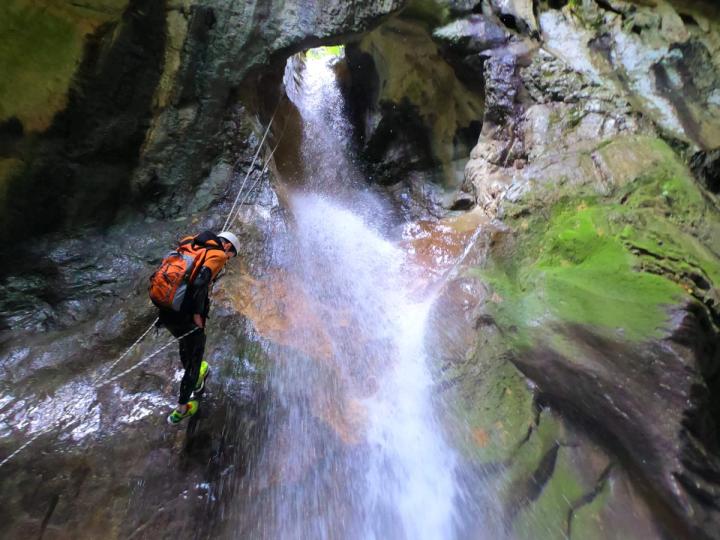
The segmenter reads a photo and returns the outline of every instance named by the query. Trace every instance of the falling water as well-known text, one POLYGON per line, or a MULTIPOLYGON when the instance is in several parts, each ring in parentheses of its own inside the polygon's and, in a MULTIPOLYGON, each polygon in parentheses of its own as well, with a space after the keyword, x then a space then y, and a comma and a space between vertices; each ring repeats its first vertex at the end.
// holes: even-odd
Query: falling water
POLYGON ((442 437, 431 403, 431 382, 423 342, 430 304, 411 299, 405 253, 383 236, 383 217, 386 213, 383 203, 364 188, 349 151, 350 132, 332 67, 326 59, 306 59, 297 87, 290 96, 303 117, 305 186, 289 196, 293 225, 287 237, 276 241, 277 264, 295 278, 295 292, 309 308, 303 324, 294 329, 294 346, 275 350, 268 432, 263 452, 248 476, 247 493, 251 501, 236 521, 234 536, 272 538, 449 538, 454 536, 455 456, 442 437))

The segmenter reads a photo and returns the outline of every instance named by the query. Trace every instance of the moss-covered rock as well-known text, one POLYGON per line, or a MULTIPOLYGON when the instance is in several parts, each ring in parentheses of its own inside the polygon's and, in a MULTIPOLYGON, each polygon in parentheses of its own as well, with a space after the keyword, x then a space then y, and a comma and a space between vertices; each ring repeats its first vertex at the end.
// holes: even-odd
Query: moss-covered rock
POLYGON ((54 0, 35 2, 27 0, 9 0, 0 6, 0 35, 4 36, 0 44, 0 64, 3 75, 0 85, 0 123, 9 118, 18 118, 27 133, 47 130, 55 114, 65 107, 73 77, 81 62, 87 35, 93 33, 101 24, 118 20, 129 0, 92 0, 80 6, 54 0))
MULTIPOLYGON (((674 487, 676 471, 693 483, 695 467, 716 467, 713 456, 700 457, 687 438, 715 449, 712 391, 716 391, 716 370, 707 364, 718 358, 718 308, 715 298, 720 277, 720 254, 717 242, 720 220, 718 209, 667 145, 655 137, 633 136, 613 139, 575 155, 587 161, 587 176, 570 170, 573 179, 553 177, 554 167, 528 169, 534 174, 518 175, 509 189, 503 209, 505 223, 512 226, 515 235, 495 244, 487 265, 470 273, 486 279, 496 293, 487 307, 515 352, 514 363, 539 386, 540 392, 559 407, 580 413, 595 430, 610 433, 606 443, 631 467, 637 467, 667 502, 680 501, 694 512, 704 512, 704 524, 679 513, 675 518, 705 535, 718 515, 703 502, 718 497, 720 487, 711 482, 679 493, 674 487), (646 450, 641 459, 634 451, 645 440, 646 450)), ((576 488, 569 484, 560 490, 567 493, 576 488)))
POLYGON ((500 355, 503 351, 501 338, 489 329, 478 343, 476 351, 463 362, 447 366, 443 371, 441 384, 449 386, 446 393, 455 417, 460 420, 462 428, 455 431, 457 443, 467 458, 484 466, 497 466, 506 462, 532 429, 535 418, 533 395, 526 380, 510 361, 500 355))
POLYGON ((704 198, 687 171, 661 140, 640 137, 612 141, 590 153, 591 163, 601 163, 598 181, 582 185, 557 183, 552 179, 534 178, 532 188, 505 207, 520 231, 519 243, 508 258, 496 258, 497 269, 486 274, 502 298, 497 307, 507 323, 525 329, 542 326, 551 321, 587 324, 636 340, 662 336, 666 331, 670 306, 677 304, 689 293, 702 301, 720 279, 717 248, 710 240, 720 231, 717 213, 704 198), (612 195, 606 198, 600 193, 607 188, 612 195), (521 217, 529 208, 534 209, 528 217, 521 217), (542 206, 543 214, 536 213, 542 206))

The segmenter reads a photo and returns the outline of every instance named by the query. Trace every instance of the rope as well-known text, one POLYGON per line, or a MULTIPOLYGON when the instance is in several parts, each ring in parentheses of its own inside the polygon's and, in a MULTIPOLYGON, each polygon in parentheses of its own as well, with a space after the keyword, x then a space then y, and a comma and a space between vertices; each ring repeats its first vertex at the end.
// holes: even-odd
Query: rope
POLYGON ((146 336, 149 333, 159 320, 158 316, 151 324, 148 328, 130 347, 107 368, 99 375, 93 380, 93 384, 95 384, 113 370, 118 363, 129 354, 131 350, 137 346, 146 336))
MULTIPOLYGON (((234 212, 243 189, 251 173, 265 141, 269 133, 280 104, 280 101, 279 101, 270 120, 249 168, 239 190, 222 228, 222 230, 226 230, 227 226, 231 221, 231 217, 234 212)), ((230 175, 239 161, 239 160, 233 165, 230 175)))
MULTIPOLYGON (((145 364, 151 359, 170 346, 197 331, 200 327, 196 327, 191 330, 178 337, 173 339, 134 365, 118 374, 98 384, 100 377, 95 378, 92 383, 93 388, 97 390, 121 378, 145 364)), ((27 441, 0 462, 0 468, 11 460, 43 435, 52 431, 59 425, 66 421, 68 426, 78 422, 86 415, 77 418, 72 422, 65 414, 35 434, 27 441)), ((112 368, 133 348, 148 334, 148 330, 119 358, 114 362, 112 368)), ((111 370, 107 369, 103 372, 103 376, 111 370)))
POLYGON ((42 435, 54 429, 55 425, 60 423, 59 419, 45 429, 40 431, 34 435, 17 449, 4 459, 0 463, 0 469, 3 466, 23 450, 29 446, 42 435))
POLYGON ((270 163, 281 141, 285 131, 284 128, 281 135, 268 157, 263 168, 255 181, 248 191, 246 192, 245 196, 242 200, 238 205, 236 213, 232 221, 236 220, 240 212, 240 208, 245 204, 255 188, 258 184, 263 178, 263 176, 268 169, 270 163))
POLYGON ((114 376, 96 385, 97 390, 119 379, 143 365, 151 359, 170 346, 200 329, 198 326, 180 336, 170 341, 146 357, 129 368, 114 376))
MULTIPOLYGON (((229 214, 226 223, 231 223, 235 221, 239 215, 240 209, 247 201, 247 200, 257 185, 262 179, 264 174, 268 169, 270 162, 273 158, 274 154, 283 138, 287 127, 287 120, 286 120, 279 138, 267 159, 263 168, 258 177, 237 206, 237 209, 235 215, 229 214)), ((216 281, 226 272, 224 267, 217 276, 216 281)), ((245 183, 244 181, 238 194, 238 197, 242 192, 242 186, 243 188, 245 183)), ((215 282, 213 282, 213 287, 215 282)))
MULTIPOLYGON (((142 366, 167 348, 198 330, 199 326, 194 328, 179 337, 175 338, 127 369, 112 377, 101 382, 132 350, 142 342, 158 321, 158 316, 152 323, 133 344, 96 377, 92 381, 92 386, 97 390, 114 382, 142 366)), ((225 231, 237 206, 246 183, 251 173, 271 128, 280 104, 279 101, 261 140, 252 162, 237 194, 223 227, 225 231)), ((0 462, 1 468, 43 435, 52 431, 64 421, 68 421, 68 425, 72 424, 66 415, 61 417, 33 435, 24 443, 0 462)), ((260 174, 260 179, 266 171, 282 136, 281 136, 271 153, 260 174)), ((253 186, 243 199, 242 205, 246 201, 248 196, 257 184, 257 179, 253 186)), ((238 159, 231 170, 230 175, 240 161, 238 159)), ((79 421, 81 417, 74 420, 79 421)))

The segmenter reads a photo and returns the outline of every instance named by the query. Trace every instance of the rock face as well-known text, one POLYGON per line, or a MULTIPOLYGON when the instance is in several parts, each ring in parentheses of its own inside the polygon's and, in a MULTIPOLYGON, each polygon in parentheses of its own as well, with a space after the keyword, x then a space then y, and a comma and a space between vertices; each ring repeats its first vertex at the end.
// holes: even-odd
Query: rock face
POLYGON ((99 0, 68 8, 64 2, 15 0, 2 4, 3 35, 12 35, 14 49, 3 50, 2 59, 10 71, 0 95, 0 184, 5 195, 1 225, 6 239, 22 231, 43 232, 67 225, 110 223, 118 211, 130 205, 153 213, 157 217, 177 216, 194 197, 194 193, 219 161, 232 162, 243 149, 239 144, 227 145, 225 140, 247 140, 247 124, 233 94, 253 70, 305 47, 359 32, 402 5, 399 0, 371 1, 351 10, 342 2, 330 0, 317 3, 311 11, 301 3, 236 2, 229 0, 123 0, 99 0), (27 217, 38 205, 47 207, 42 216, 27 217))
MULTIPOLYGON (((217 418, 201 418, 185 435, 166 436, 155 414, 173 392, 164 366, 144 367, 136 377, 92 394, 87 373, 95 373, 132 342, 153 317, 144 297, 144 279, 160 253, 183 231, 220 226, 252 156, 281 95, 279 77, 290 54, 323 43, 346 43, 347 62, 338 66, 358 140, 358 155, 372 178, 406 216, 475 220, 461 238, 473 244, 438 296, 433 317, 438 403, 463 466, 461 483, 486 485, 502 505, 493 530, 510 538, 714 538, 720 528, 720 209, 717 197, 720 138, 720 9, 711 2, 678 0, 480 1, 266 2, 223 0, 90 0, 82 2, 11 0, 0 7, 0 34, 14 37, 0 52, 5 77, 0 84, 0 222, 5 247, 24 246, 3 270, 0 300, 0 448, 5 456, 38 427, 31 419, 57 414, 51 397, 77 408, 84 421, 59 440, 41 436, 35 453, 23 455, 1 472, 0 489, 13 495, 0 507, 0 535, 212 536, 216 531, 199 516, 221 514, 249 460, 262 449, 266 390, 263 324, 251 324, 262 301, 235 298, 221 286, 209 353, 223 380, 212 402, 217 418), (140 416, 108 414, 122 400, 138 402, 140 416)), ((266 178, 241 217, 247 267, 237 271, 264 296, 285 288, 248 277, 263 272, 263 245, 283 222, 280 204, 266 178)), ((486 524, 484 515, 467 515, 460 528, 468 538, 486 524)), ((153 336, 137 353, 138 358, 163 344, 153 336)), ((282 102, 279 116, 293 114, 282 102)))
MULTIPOLYGON (((13 252, 12 261, 2 269, 0 301, 0 396, 0 445, 2 458, 68 411, 80 421, 66 430, 41 436, 31 448, 3 467, 0 490, 5 496, 0 536, 150 537, 212 535, 213 513, 223 511, 216 488, 230 491, 261 443, 265 389, 264 342, 219 289, 207 354, 217 368, 217 385, 207 401, 213 417, 201 416, 186 433, 168 434, 161 413, 174 398, 173 364, 145 365, 133 375, 96 393, 90 383, 149 326, 154 316, 145 296, 146 279, 159 257, 181 233, 220 227, 243 180, 232 166, 247 168, 259 142, 252 133, 259 130, 239 97, 253 68, 276 73, 287 55, 306 46, 358 32, 398 7, 400 2, 381 1, 350 10, 344 2, 319 2, 311 13, 303 3, 278 2, 101 0, 78 3, 13 0, 0 6, 2 82, 0 86, 0 217, 4 247, 13 252), (118 403, 133 403, 132 413, 118 415, 118 403)), ((257 186, 240 216, 245 265, 262 267, 262 245, 277 222, 278 199, 256 170, 257 186)), ((126 360, 130 365, 162 346, 167 337, 150 335, 126 360)))
POLYGON ((585 3, 574 9, 547 11, 540 16, 540 26, 546 47, 576 70, 596 79, 611 84, 619 95, 626 95, 636 108, 652 119, 666 134, 706 150, 720 145, 718 126, 720 110, 717 100, 717 30, 712 23, 692 10, 675 11, 667 2, 658 2, 655 9, 619 4, 618 12, 607 11, 594 3, 585 3))
MULTIPOLYGON (((440 53, 464 87, 484 96, 481 134, 466 163, 463 190, 496 224, 478 238, 475 256, 465 260, 466 274, 449 284, 436 314, 442 392, 453 404, 447 422, 463 414, 467 424, 451 427, 470 461, 492 471, 502 470, 507 526, 518 537, 557 536, 600 537, 713 536, 718 527, 718 367, 719 218, 715 175, 718 142, 713 134, 719 125, 714 102, 718 31, 714 6, 656 1, 652 7, 639 2, 579 2, 553 8, 542 3, 535 13, 524 3, 492 3, 484 8, 447 2, 452 14, 432 20, 410 9, 402 15, 410 24, 429 25, 440 53), (619 507, 632 507, 622 522, 605 519, 619 507), (533 383, 530 389, 517 369, 533 383), (554 498, 564 492, 564 503, 554 498)), ((367 156, 389 170, 406 165, 428 170, 434 165, 421 162, 407 153, 367 156)), ((392 112, 362 101, 366 114, 357 123, 372 140, 372 127, 388 121, 392 112)), ((425 141, 434 139, 427 123, 404 117, 405 126, 417 139, 424 126, 425 141)), ((365 47, 364 80, 381 54, 365 47)), ((380 87, 392 87, 394 70, 376 70, 380 87)), ((410 99, 406 88, 398 86, 391 103, 410 99)), ((465 195, 440 195, 440 201, 466 201, 465 195)))
POLYGON ((347 49, 351 76, 350 84, 353 94, 349 96, 364 157, 375 166, 371 174, 377 182, 393 185, 403 181, 412 182, 413 175, 432 170, 435 182, 451 186, 459 184, 464 157, 477 136, 483 105, 481 97, 469 90, 458 78, 451 67, 442 57, 438 46, 424 27, 413 20, 392 19, 347 49), (354 95, 365 94, 365 100, 353 100, 354 95), (366 81, 373 82, 369 88, 366 81))
POLYGON ((619 1, 604 7, 599 3, 585 2, 560 9, 540 8, 537 18, 542 35, 534 39, 530 28, 483 52, 486 92, 482 132, 465 170, 465 188, 489 217, 503 221, 479 243, 474 267, 469 261, 465 287, 483 291, 466 311, 468 331, 479 327, 480 339, 461 356, 445 355, 442 373, 457 405, 468 414, 470 429, 460 436, 481 460, 509 469, 508 520, 520 538, 530 534, 524 515, 544 512, 549 538, 577 531, 579 537, 614 537, 606 523, 596 531, 585 518, 583 532, 572 526, 576 515, 605 512, 625 497, 645 499, 647 507, 636 507, 635 518, 623 524, 621 537, 694 536, 713 537, 718 527, 718 364, 718 286, 720 259, 717 241, 720 222, 717 199, 701 185, 713 190, 716 117, 709 80, 717 70, 697 70, 699 56, 706 67, 716 62, 717 27, 691 9, 656 1, 658 12, 619 1), (548 517, 553 482, 566 482, 568 469, 558 468, 565 432, 573 439, 583 433, 599 434, 600 450, 580 441, 575 451, 585 459, 599 451, 607 468, 582 465, 569 475, 583 487, 581 470, 594 479, 554 509, 569 518, 548 517), (608 472, 621 470, 640 480, 632 494, 601 496, 608 472), (554 431, 556 446, 547 445, 528 473, 524 456, 528 442, 541 445, 544 430, 554 431), (534 404, 512 364, 533 382, 534 404), (522 491, 526 476, 541 491, 522 491), (665 509, 657 514, 647 522, 652 507, 665 509), (683 151, 680 157, 659 136, 683 151), (682 85, 686 92, 673 94, 673 85, 682 85), (543 426, 543 418, 553 418, 554 427, 543 426), (681 160, 688 159, 697 179, 681 160))

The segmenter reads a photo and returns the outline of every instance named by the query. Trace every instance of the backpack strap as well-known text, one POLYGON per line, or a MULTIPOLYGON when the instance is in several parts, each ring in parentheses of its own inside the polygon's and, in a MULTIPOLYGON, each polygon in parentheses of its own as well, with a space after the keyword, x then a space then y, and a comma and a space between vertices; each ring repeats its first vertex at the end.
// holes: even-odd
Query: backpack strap
POLYGON ((215 249, 224 250, 222 247, 222 242, 220 238, 211 231, 206 230, 194 237, 194 245, 198 245, 207 249, 215 249), (207 245, 210 241, 214 242, 217 246, 207 245))
POLYGON ((178 247, 187 245, 191 245, 192 248, 200 247, 206 250, 215 250, 224 251, 221 239, 211 232, 210 231, 206 231, 192 238, 189 238, 178 243, 178 247), (216 245, 206 245, 210 241, 214 241, 216 245))
POLYGON ((194 237, 185 239, 179 243, 179 247, 189 245, 194 249, 201 248, 203 251, 196 256, 194 262, 194 267, 189 279, 190 284, 194 281, 197 274, 204 264, 206 258, 209 251, 215 250, 225 252, 225 250, 222 246, 222 242, 220 238, 210 231, 205 231, 194 237), (214 242, 216 245, 208 245, 209 242, 214 242))

